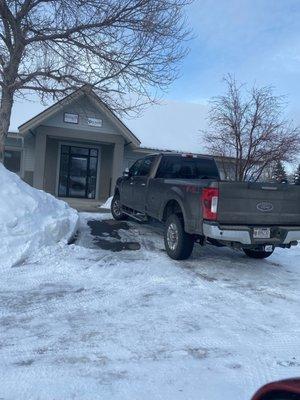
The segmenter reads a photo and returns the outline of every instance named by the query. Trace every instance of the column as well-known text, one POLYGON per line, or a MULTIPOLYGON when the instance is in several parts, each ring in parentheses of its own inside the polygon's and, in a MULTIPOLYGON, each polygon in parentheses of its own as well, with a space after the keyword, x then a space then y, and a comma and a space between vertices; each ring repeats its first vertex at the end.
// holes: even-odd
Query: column
POLYGON ((124 143, 115 143, 114 147, 113 156, 112 174, 111 187, 111 196, 114 192, 115 186, 118 177, 122 176, 123 170, 124 147, 124 143))
POLYGON ((44 133, 36 133, 35 140, 35 154, 34 169, 33 182, 33 186, 38 189, 44 189, 44 180, 45 166, 46 144, 46 134, 44 133))

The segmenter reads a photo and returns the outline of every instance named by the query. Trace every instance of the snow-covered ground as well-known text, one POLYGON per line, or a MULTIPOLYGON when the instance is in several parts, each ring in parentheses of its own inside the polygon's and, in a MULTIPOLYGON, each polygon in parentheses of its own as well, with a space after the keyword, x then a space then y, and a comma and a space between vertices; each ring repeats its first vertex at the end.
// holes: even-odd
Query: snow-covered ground
POLYGON ((226 248, 196 247, 190 260, 179 262, 169 259, 163 250, 163 241, 158 228, 132 222, 112 234, 102 232, 102 239, 112 243, 120 240, 140 243, 140 250, 114 252, 100 248, 102 242, 93 241, 87 221, 94 218, 101 220, 110 218, 110 214, 81 214, 80 231, 77 241, 71 245, 54 245, 43 249, 16 267, 1 272, 0 281, 0 399, 25 399, 138 400, 143 399, 159 400, 248 400, 259 386, 271 380, 300 375, 300 249, 278 250, 267 260, 257 261, 226 248))
POLYGON ((15 174, 9 171, 0 163, 0 270, 22 263, 27 257, 45 246, 57 243, 65 244, 71 239, 77 228, 78 217, 78 213, 67 205, 65 202, 59 200, 43 191, 35 189, 24 182, 15 174))

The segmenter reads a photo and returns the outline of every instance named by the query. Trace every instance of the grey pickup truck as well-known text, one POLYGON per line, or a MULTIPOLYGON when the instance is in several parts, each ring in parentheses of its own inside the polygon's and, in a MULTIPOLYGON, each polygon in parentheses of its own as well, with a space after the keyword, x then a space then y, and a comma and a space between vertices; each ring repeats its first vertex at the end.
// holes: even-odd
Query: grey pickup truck
POLYGON ((213 158, 191 154, 161 153, 148 156, 138 160, 117 181, 111 206, 111 211, 114 218, 120 220, 129 216, 144 222, 149 218, 157 219, 165 224, 164 242, 167 253, 173 259, 185 259, 190 256, 195 242, 202 245, 209 243, 218 246, 228 246, 243 250, 246 255, 253 258, 265 258, 271 255, 276 247, 289 248, 300 240, 300 186, 285 184, 221 181, 217 166, 213 158))

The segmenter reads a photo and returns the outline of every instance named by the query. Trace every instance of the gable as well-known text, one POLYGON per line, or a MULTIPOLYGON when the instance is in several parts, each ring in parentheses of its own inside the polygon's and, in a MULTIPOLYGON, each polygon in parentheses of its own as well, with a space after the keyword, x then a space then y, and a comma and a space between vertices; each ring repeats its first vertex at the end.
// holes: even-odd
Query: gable
POLYGON ((114 134, 123 136, 126 142, 131 143, 136 146, 140 146, 140 141, 130 130, 96 94, 90 89, 83 87, 53 105, 23 124, 18 129, 21 134, 25 135, 40 126, 56 127, 62 129, 69 129, 97 133, 114 134))
POLYGON ((82 130, 94 132, 98 132, 114 134, 121 134, 119 129, 109 120, 105 114, 95 107, 87 95, 83 95, 74 100, 69 104, 63 106, 52 116, 43 121, 42 125, 47 126, 65 128, 76 130, 82 130), (71 117, 78 118, 78 123, 67 122, 68 116, 71 117))

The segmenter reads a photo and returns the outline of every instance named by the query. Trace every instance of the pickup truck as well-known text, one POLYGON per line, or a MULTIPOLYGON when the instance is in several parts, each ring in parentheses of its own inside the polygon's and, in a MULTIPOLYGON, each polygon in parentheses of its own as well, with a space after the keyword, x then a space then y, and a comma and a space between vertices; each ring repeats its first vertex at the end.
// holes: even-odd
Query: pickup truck
POLYGON ((164 240, 166 251, 170 257, 177 260, 189 258, 195 242, 203 245, 207 243, 218 246, 228 246, 242 250, 247 256, 260 259, 270 256, 276 247, 287 248, 297 244, 300 239, 300 186, 287 184, 225 181, 220 179, 220 175, 215 161, 212 157, 192 154, 174 153, 160 153, 147 156, 136 161, 129 170, 125 170, 122 177, 117 180, 111 205, 111 211, 114 218, 120 220, 130 216, 142 222, 152 218, 162 221, 165 225, 164 240))

